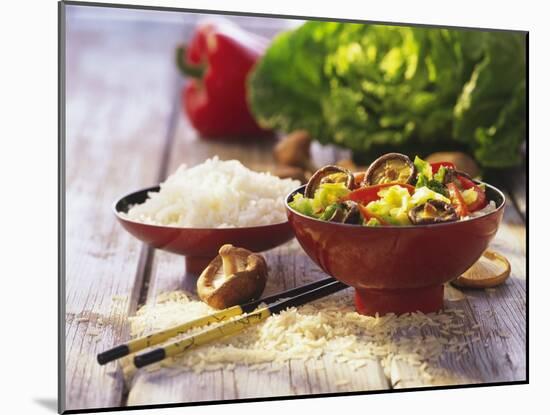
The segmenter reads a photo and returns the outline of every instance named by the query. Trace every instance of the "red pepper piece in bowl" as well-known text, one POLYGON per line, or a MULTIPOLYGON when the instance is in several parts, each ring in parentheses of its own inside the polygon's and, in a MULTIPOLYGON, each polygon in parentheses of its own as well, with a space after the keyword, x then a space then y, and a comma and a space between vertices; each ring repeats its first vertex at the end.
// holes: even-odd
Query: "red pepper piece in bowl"
POLYGON ((446 186, 449 191, 449 195, 453 206, 460 217, 464 217, 468 215, 469 211, 467 206, 458 187, 455 183, 448 183, 446 186))
POLYGON ((475 201, 468 205, 467 206, 469 211, 473 212, 483 208, 487 205, 487 202, 485 192, 477 185, 471 180, 461 175, 456 175, 457 180, 459 181, 461 186, 464 190, 471 189, 475 191, 477 196, 475 201))
POLYGON ((179 69, 188 78, 182 93, 182 105, 193 127, 205 138, 233 138, 270 135, 271 133, 260 128, 250 113, 246 97, 246 78, 256 62, 263 53, 268 43, 265 39, 241 29, 228 21, 218 20, 200 25, 189 44, 178 48, 176 57, 179 69))
POLYGON ((474 212, 483 208, 487 205, 487 202, 485 192, 479 188, 476 184, 473 188, 477 195, 477 197, 475 201, 468 205, 468 208, 470 212, 474 212))
POLYGON ((359 188, 353 191, 343 198, 343 200, 351 200, 358 203, 365 205, 373 201, 380 199, 378 193, 381 189, 389 187, 396 185, 403 187, 407 189, 412 196, 415 190, 414 186, 408 184, 400 183, 385 183, 371 186, 367 186, 359 188))
POLYGON ((432 169, 432 173, 435 174, 439 171, 440 167, 444 167, 448 169, 456 169, 455 165, 451 162, 447 162, 443 161, 444 162, 440 162, 430 163, 430 165, 432 169))

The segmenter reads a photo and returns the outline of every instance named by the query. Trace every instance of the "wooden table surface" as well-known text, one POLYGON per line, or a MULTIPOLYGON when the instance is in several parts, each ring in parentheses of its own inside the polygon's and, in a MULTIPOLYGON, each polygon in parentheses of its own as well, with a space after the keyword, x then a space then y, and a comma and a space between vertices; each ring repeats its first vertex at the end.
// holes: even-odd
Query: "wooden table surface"
MULTIPOLYGON (((160 182, 181 163, 196 164, 216 154, 224 159, 237 158, 250 168, 260 170, 272 165, 271 142, 246 145, 213 143, 199 140, 181 111, 179 98, 182 82, 173 65, 174 46, 192 32, 197 16, 155 12, 125 12, 73 6, 67 11, 66 78, 66 322, 65 373, 62 379, 66 386, 65 409, 77 409, 161 403, 204 401, 371 390, 424 386, 414 367, 396 362, 387 377, 377 360, 354 372, 345 364, 327 364, 325 371, 314 370, 303 361, 289 361, 288 370, 264 373, 240 367, 232 371, 218 370, 197 375, 185 373, 170 377, 162 376, 162 371, 138 373, 127 385, 117 364, 98 366, 95 354, 130 338, 127 317, 133 315, 140 305, 151 303, 163 291, 192 288, 194 282, 185 277, 183 257, 146 247, 123 230, 112 213, 112 203, 119 195, 160 182), (336 385, 330 380, 347 375, 352 382, 344 387, 336 385)), ((441 364, 472 382, 506 382, 526 380, 526 288, 525 174, 520 172, 506 187, 509 197, 504 220, 491 246, 510 260, 513 274, 506 284, 493 291, 465 291, 466 300, 446 305, 462 309, 471 324, 480 324, 481 341, 471 345, 462 360, 451 356, 441 364)), ((299 285, 305 280, 325 276, 293 241, 265 254, 271 268, 269 291, 275 291, 299 285)), ((286 23, 274 20, 240 19, 242 24, 271 37, 286 23)), ((334 161, 336 150, 316 147, 314 156, 318 164, 334 161)))

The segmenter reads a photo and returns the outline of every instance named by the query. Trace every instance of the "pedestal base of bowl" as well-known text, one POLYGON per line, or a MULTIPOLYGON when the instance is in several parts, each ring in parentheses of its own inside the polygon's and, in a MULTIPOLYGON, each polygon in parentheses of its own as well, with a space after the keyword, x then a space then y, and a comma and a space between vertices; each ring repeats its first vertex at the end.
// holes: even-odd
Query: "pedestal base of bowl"
POLYGON ((211 257, 185 256, 185 261, 186 273, 196 276, 199 276, 202 272, 209 264, 215 257, 215 255, 211 257))
POLYGON ((436 285, 436 286, 411 289, 398 289, 394 290, 378 289, 356 289, 355 296, 355 304, 358 313, 373 316, 377 313, 381 315, 389 313, 401 314, 420 311, 424 313, 435 312, 443 308, 443 303, 444 289, 443 285, 436 285))

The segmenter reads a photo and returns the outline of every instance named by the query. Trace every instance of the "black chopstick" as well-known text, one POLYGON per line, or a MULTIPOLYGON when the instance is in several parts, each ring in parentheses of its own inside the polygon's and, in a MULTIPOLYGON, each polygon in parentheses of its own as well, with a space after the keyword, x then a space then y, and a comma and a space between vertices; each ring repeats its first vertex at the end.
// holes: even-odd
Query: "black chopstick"
POLYGON ((323 279, 307 284, 288 290, 271 295, 262 299, 254 300, 250 302, 240 305, 244 313, 248 313, 256 309, 260 304, 264 303, 269 305, 270 304, 285 298, 290 298, 298 295, 312 290, 316 288, 324 286, 332 282, 336 281, 332 276, 327 278, 323 279))

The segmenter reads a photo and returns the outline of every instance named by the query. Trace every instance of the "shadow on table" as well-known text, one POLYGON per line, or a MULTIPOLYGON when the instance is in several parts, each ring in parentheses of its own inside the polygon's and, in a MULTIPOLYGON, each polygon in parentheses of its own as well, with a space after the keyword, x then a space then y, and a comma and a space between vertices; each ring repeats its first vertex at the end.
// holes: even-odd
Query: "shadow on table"
POLYGON ((53 398, 36 398, 35 397, 34 402, 43 407, 53 412, 57 412, 58 407, 57 406, 57 399, 53 398))

